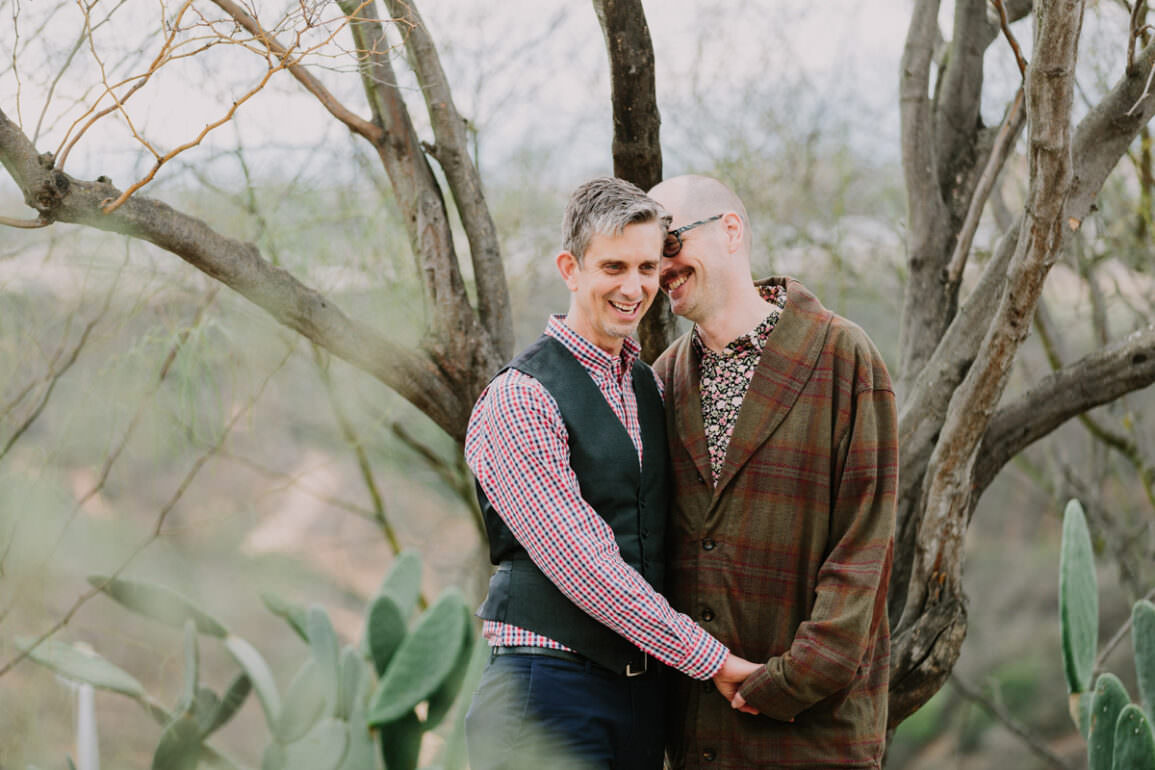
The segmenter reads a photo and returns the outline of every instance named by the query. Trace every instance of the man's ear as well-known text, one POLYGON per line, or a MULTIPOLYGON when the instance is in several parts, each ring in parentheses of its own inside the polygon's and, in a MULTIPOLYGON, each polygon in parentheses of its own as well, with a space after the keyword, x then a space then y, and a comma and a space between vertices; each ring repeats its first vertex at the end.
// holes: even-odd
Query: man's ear
POLYGON ((568 251, 562 251, 557 255, 556 260, 557 267, 566 284, 570 291, 576 291, 577 287, 576 274, 580 269, 577 257, 568 251))
POLYGON ((720 223, 723 227, 727 238, 727 244, 729 253, 735 253, 740 249, 744 234, 744 223, 740 216, 734 212, 727 212, 723 217, 720 223))

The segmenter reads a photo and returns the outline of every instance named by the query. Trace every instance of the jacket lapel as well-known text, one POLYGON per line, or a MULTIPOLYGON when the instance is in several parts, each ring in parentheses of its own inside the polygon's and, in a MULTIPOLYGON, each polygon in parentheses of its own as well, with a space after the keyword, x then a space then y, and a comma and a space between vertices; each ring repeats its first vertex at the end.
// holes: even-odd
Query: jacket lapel
MULTIPOLYGON (((715 502, 742 467, 776 430, 794 405, 812 374, 824 344, 832 315, 817 299, 798 282, 792 279, 772 278, 758 282, 759 286, 775 283, 787 286, 787 302, 784 312, 769 337, 741 408, 714 493, 715 502)), ((701 406, 698 391, 697 367, 695 361, 694 374, 695 411, 701 433, 701 406)))
POLYGON ((712 474, 702 415, 700 392, 699 364, 691 343, 691 334, 684 334, 677 344, 672 380, 674 391, 674 413, 678 438, 681 444, 689 454, 698 472, 703 479, 710 480, 712 474))

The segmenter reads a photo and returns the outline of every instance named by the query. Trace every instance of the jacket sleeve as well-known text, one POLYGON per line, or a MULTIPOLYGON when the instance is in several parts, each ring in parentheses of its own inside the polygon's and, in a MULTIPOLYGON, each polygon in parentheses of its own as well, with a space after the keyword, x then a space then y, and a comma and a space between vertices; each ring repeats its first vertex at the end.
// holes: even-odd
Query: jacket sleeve
POLYGON ((865 387, 853 396, 850 429, 835 446, 830 542, 832 546, 824 562, 818 568, 815 599, 810 615, 798 628, 790 647, 782 654, 769 659, 761 669, 747 679, 739 691, 746 701, 771 718, 788 721, 815 703, 851 685, 866 656, 873 653, 877 637, 886 624, 886 597, 893 554, 898 447, 895 399, 887 379, 884 387, 865 387))

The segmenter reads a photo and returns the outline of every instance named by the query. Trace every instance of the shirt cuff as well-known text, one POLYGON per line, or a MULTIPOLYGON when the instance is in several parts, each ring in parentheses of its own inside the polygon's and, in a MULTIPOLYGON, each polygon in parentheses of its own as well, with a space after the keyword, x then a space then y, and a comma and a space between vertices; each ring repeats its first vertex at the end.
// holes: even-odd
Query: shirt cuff
POLYGON ((786 693, 781 687, 777 686, 772 668, 775 658, 770 661, 752 674, 743 682, 738 692, 748 704, 757 709, 762 714, 773 719, 786 722, 793 721, 796 715, 811 705, 800 701, 786 693))
POLYGON ((695 632, 691 637, 688 653, 676 668, 689 677, 700 680, 711 679, 721 668, 730 652, 727 646, 691 621, 691 625, 695 632))

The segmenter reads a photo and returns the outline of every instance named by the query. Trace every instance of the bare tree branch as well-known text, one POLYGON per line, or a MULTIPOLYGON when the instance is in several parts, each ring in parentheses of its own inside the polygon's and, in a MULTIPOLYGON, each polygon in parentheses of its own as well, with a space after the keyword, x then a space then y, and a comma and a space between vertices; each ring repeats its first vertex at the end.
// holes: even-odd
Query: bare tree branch
POLYGON ((986 12, 987 0, 959 0, 955 5, 953 36, 949 57, 937 88, 935 103, 935 146, 939 182, 943 189, 941 194, 944 199, 951 200, 951 209, 959 208, 958 197, 967 195, 967 185, 958 185, 956 181, 977 163, 977 139, 981 123, 981 108, 983 80, 983 56, 997 32, 989 23, 986 12))
MULTIPOLYGON (((971 498, 970 483, 978 446, 1004 388, 1016 354, 1029 329, 1029 323, 1046 276, 1063 241, 1065 204, 1072 181, 1070 116, 1073 99, 1074 66, 1083 16, 1083 0, 1064 0, 1048 6, 1037 21, 1034 60, 1028 74, 1026 90, 1031 112, 1028 161, 1031 186, 1022 232, 1008 275, 1008 282, 979 355, 951 399, 942 430, 928 463, 932 472, 923 487, 923 513, 900 628, 925 625, 934 608, 942 606, 958 617, 961 596, 962 548, 971 498)), ((930 647, 898 649, 895 669, 900 678, 914 667, 926 668, 931 680, 947 676, 959 654, 959 646, 933 642, 930 647)))
POLYGON ((425 357, 392 342, 363 323, 348 318, 330 299, 297 281, 291 274, 266 262, 254 246, 218 234, 201 221, 177 211, 158 201, 135 196, 113 214, 104 214, 100 204, 117 191, 108 183, 80 181, 41 162, 33 146, 14 123, 0 110, 0 160, 22 190, 27 202, 48 220, 81 224, 146 240, 178 256, 196 268, 233 289, 271 314, 275 319, 375 377, 414 404, 457 440, 463 439, 469 408, 437 367, 425 357))
POLYGON ((358 52, 363 84, 376 121, 385 131, 380 141, 374 143, 387 172, 407 226, 420 277, 425 290, 426 305, 433 322, 425 344, 443 372, 466 391, 475 396, 503 361, 489 335, 484 333, 468 299, 458 265, 445 204, 401 94, 388 56, 389 46, 382 22, 376 18, 373 0, 339 0, 339 5, 351 20, 351 30, 358 52))
POLYGON ((938 0, 920 0, 915 5, 905 44, 900 71, 900 103, 904 177, 907 192, 909 262, 911 269, 904 300, 900 348, 901 361, 897 378, 900 393, 905 394, 930 355, 941 334, 943 306, 950 304, 942 294, 941 271, 951 238, 947 205, 942 196, 936 145, 933 107, 929 92, 930 70, 937 32, 938 0))
MULTIPOLYGON (((998 244, 978 283, 943 336, 924 369, 909 387, 901 407, 899 429, 902 445, 899 499, 906 497, 920 484, 930 449, 941 428, 949 399, 975 359, 990 320, 990 308, 997 305, 1005 288, 1007 266, 1024 227, 1021 216, 998 244)), ((1155 103, 1148 103, 1141 116, 1127 116, 1126 112, 1143 86, 1147 73, 1155 62, 1155 46, 1148 46, 1139 57, 1140 67, 1126 74, 1105 98, 1081 121, 1072 141, 1072 155, 1075 166, 1071 192, 1067 200, 1066 218, 1069 227, 1086 217, 1106 179, 1142 126, 1155 112, 1155 103)))
POLYGON ((1026 121, 1023 91, 1019 89, 1000 127, 993 147, 973 195, 946 271, 946 282, 957 285, 961 279, 983 211, 1000 173, 1010 155, 1026 121))
POLYGON ((1027 71, 1028 63, 1023 54, 1019 43, 1010 29, 1007 11, 1003 0, 991 0, 992 4, 996 7, 999 15, 1000 25, 1002 32, 1013 52, 1021 75, 1025 81, 1027 71))
POLYGON ((982 441, 982 449, 975 464, 972 480, 975 500, 1012 457, 1071 418, 1128 393, 1155 383, 1155 325, 1136 332, 1108 347, 1094 352, 1044 378, 1024 394, 994 413, 982 441))
POLYGON ((0 225, 21 229, 37 229, 49 226, 51 222, 40 219, 32 220, 24 220, 5 217, 0 217, 0 225))
POLYGON ((308 91, 314 95, 326 110, 351 130, 372 142, 378 142, 383 138, 381 128, 355 114, 345 106, 301 64, 299 58, 295 59, 289 49, 278 41, 261 26, 259 22, 237 3, 232 0, 211 0, 241 26, 256 38, 273 54, 281 59, 282 64, 308 91))
POLYGON ((386 0, 390 13, 408 27, 405 42, 421 84, 436 142, 433 154, 444 171, 469 241, 478 299, 478 310, 482 324, 492 339, 498 355, 503 360, 512 356, 514 341, 509 292, 495 225, 485 200, 480 175, 474 160, 470 158, 464 120, 457 110, 440 59, 429 32, 412 0, 386 0))

